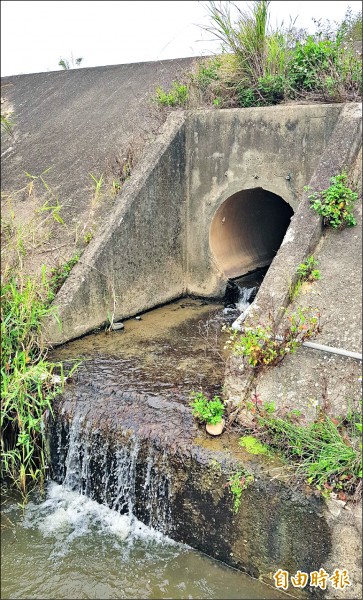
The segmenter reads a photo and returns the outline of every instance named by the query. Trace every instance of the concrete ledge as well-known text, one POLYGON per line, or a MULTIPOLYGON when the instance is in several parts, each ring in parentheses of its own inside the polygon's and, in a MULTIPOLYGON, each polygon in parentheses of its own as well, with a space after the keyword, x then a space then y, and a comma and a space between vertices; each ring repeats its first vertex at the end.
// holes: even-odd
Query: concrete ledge
POLYGON ((303 193, 298 207, 292 219, 281 246, 266 275, 257 296, 250 309, 248 323, 256 322, 270 313, 275 320, 279 321, 283 314, 281 307, 285 308, 289 302, 289 285, 296 281, 296 268, 301 263, 312 253, 320 238, 322 231, 322 219, 310 207, 309 196, 312 192, 328 188, 331 177, 339 173, 344 169, 349 170, 357 156, 361 146, 362 128, 361 104, 352 104, 344 107, 340 115, 338 122, 313 175, 308 184, 311 190, 303 193))
MULTIPOLYGON (((360 527, 359 510, 335 501, 328 505, 307 486, 292 482, 288 469, 278 461, 252 455, 242 450, 235 435, 225 433, 220 439, 211 439, 202 428, 197 427, 189 409, 160 397, 125 392, 109 387, 104 392, 78 387, 73 392, 69 389, 55 407, 55 419, 50 426, 50 436, 53 478, 88 496, 121 512, 132 511, 140 520, 175 539, 264 581, 273 585, 272 574, 280 568, 293 574, 298 570, 309 572, 320 569, 347 568, 353 585, 344 598, 358 598, 360 590, 360 568, 359 553, 360 527), (239 469, 245 469, 254 474, 254 481, 242 494, 240 508, 236 514, 233 510, 233 497, 228 488, 228 475, 239 469)), ((321 590, 311 590, 302 594, 292 588, 288 591, 298 596, 323 597, 321 590)))

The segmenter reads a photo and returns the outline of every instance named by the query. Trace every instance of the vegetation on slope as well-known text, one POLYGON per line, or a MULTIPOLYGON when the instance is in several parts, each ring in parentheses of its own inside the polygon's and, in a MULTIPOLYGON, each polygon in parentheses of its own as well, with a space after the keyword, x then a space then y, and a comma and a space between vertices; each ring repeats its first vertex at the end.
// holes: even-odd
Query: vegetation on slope
POLYGON ((327 22, 315 21, 316 30, 314 34, 309 34, 304 30, 298 29, 292 24, 288 27, 282 25, 274 30, 270 25, 269 0, 255 0, 243 11, 232 2, 208 2, 207 7, 210 17, 210 25, 205 29, 212 35, 219 39, 222 45, 222 52, 217 56, 197 61, 194 71, 186 74, 183 81, 174 83, 169 91, 158 88, 154 101, 161 106, 188 107, 201 106, 223 108, 273 105, 285 101, 303 101, 334 102, 357 101, 362 97, 362 69, 360 52, 355 50, 353 41, 361 34, 361 13, 354 17, 349 9, 341 24, 334 28, 327 22))

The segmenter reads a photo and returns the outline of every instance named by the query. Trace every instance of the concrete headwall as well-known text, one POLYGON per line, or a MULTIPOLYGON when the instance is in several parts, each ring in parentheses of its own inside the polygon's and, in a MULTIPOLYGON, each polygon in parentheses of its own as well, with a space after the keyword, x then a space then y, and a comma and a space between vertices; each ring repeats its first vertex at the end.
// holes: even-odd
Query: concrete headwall
MULTIPOLYGON (((242 190, 265 190, 278 196, 296 211, 304 187, 309 181, 334 129, 343 105, 288 105, 288 106, 196 112, 188 117, 186 128, 186 138, 188 162, 187 235, 186 269, 188 292, 208 296, 219 296, 225 288, 226 276, 212 252, 210 241, 210 228, 217 211, 226 200, 242 190)), ((250 263, 241 264, 241 273, 233 273, 233 277, 241 275, 258 266, 260 255, 271 252, 265 243, 256 248, 250 247, 250 263)), ((247 213, 243 219, 243 208, 239 214, 241 237, 248 236, 250 224, 247 213)), ((259 214, 261 227, 272 229, 273 223, 259 214)), ((230 220, 226 219, 222 226, 232 234, 234 214, 230 220)), ((263 235, 267 241, 270 235, 265 229, 263 235)), ((244 256, 237 254, 243 263, 244 256)), ((236 244, 241 242, 237 235, 236 244)))
POLYGON ((149 153, 135 171, 99 235, 84 254, 57 298, 63 329, 60 334, 54 321, 47 330, 52 343, 59 343, 77 337, 107 322, 111 314, 116 319, 126 318, 186 293, 209 297, 223 296, 228 277, 243 274, 272 260, 282 240, 293 210, 297 210, 304 185, 308 183, 340 116, 342 105, 295 106, 179 113, 170 116, 162 133, 152 145, 149 153), (229 239, 234 261, 231 270, 216 255, 223 227, 225 240, 229 239), (235 199, 236 207, 224 208, 235 199), (241 258, 241 272, 237 271, 241 258))
POLYGON ((48 325, 48 335, 52 342, 59 343, 79 336, 100 326, 113 318, 115 321, 169 301, 182 295, 184 290, 183 258, 185 194, 185 162, 184 117, 181 113, 170 118, 158 140, 153 145, 151 152, 126 186, 120 200, 103 225, 103 232, 88 248, 60 291, 56 300, 62 325, 61 332, 54 318, 48 325))

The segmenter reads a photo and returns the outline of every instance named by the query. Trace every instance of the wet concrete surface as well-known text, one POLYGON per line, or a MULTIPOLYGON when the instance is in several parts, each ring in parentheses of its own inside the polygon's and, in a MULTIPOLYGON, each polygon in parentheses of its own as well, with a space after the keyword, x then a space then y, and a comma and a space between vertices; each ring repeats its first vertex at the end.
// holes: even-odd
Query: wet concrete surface
POLYGON ((125 321, 125 330, 112 332, 101 332, 84 337, 55 350, 52 355, 52 359, 68 362, 80 358, 82 362, 77 372, 77 386, 114 393, 118 391, 151 395, 155 394, 172 402, 187 404, 191 390, 202 390, 208 394, 220 394, 224 371, 224 342, 227 336, 221 332, 222 325, 229 318, 230 323, 234 316, 223 314, 223 304, 206 304, 203 300, 183 299, 141 315, 141 320, 131 319, 125 321))

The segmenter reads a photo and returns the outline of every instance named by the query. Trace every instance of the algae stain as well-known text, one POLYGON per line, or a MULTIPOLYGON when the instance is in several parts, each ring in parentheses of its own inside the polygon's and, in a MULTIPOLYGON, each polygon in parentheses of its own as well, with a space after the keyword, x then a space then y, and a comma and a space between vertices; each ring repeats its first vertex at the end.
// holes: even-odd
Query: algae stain
POLYGON ((241 437, 239 441, 239 445, 244 448, 251 454, 265 454, 265 455, 270 453, 268 446, 264 444, 258 439, 253 436, 250 435, 241 437))

